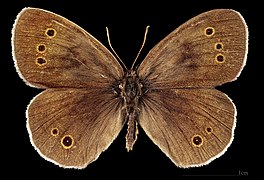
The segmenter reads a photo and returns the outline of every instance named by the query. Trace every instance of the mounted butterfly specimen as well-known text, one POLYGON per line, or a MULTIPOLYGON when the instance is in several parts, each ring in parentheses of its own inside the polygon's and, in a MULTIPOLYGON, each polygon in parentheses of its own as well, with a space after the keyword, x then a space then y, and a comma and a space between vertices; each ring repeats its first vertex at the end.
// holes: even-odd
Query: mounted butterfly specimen
POLYGON ((115 139, 123 127, 127 126, 126 145, 126 150, 131 151, 137 139, 138 125, 142 127, 149 138, 179 167, 183 168, 204 165, 223 154, 232 142, 236 121, 236 108, 229 97, 213 87, 235 80, 238 77, 246 62, 248 39, 247 26, 242 16, 238 12, 228 9, 216 9, 201 14, 191 19, 172 32, 155 46, 147 55, 141 64, 136 68, 127 69, 121 62, 97 40, 87 32, 75 24, 60 16, 45 10, 33 8, 25 8, 18 15, 12 31, 12 44, 14 61, 19 75, 30 86, 46 89, 31 101, 27 109, 27 127, 31 142, 40 155, 49 161, 66 168, 83 168, 95 160, 115 139))

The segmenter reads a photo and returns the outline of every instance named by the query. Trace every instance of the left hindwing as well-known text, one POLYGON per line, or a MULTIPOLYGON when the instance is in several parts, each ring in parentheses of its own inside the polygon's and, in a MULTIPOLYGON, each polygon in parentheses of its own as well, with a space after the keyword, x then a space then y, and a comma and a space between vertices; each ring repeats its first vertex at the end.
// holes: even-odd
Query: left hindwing
POLYGON ((116 98, 111 92, 99 89, 90 89, 60 88, 58 89, 48 89, 38 95, 33 99, 28 107, 27 114, 27 119, 28 131, 33 145, 44 158, 66 168, 83 168, 98 158, 98 157, 113 141, 116 138, 124 124, 123 118, 121 112, 121 104, 120 99, 116 98))

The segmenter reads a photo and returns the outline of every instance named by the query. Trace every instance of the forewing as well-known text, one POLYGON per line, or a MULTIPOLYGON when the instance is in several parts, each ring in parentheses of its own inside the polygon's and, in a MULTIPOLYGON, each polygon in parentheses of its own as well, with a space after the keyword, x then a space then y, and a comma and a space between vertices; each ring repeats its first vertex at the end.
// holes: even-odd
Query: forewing
POLYGON ((246 61, 248 36, 246 23, 241 15, 237 11, 226 9, 218 9, 203 13, 191 19, 172 32, 152 49, 146 57, 138 69, 138 73, 141 80, 149 84, 154 88, 169 88, 202 87, 212 87, 234 80, 238 77, 246 61))
POLYGON ((111 53, 97 40, 84 30, 72 22, 56 14, 41 9, 31 8, 24 8, 19 14, 14 25, 12 35, 12 44, 14 60, 18 71, 20 75, 29 85, 43 88, 52 87, 80 87, 103 86, 123 77, 123 69, 111 53))

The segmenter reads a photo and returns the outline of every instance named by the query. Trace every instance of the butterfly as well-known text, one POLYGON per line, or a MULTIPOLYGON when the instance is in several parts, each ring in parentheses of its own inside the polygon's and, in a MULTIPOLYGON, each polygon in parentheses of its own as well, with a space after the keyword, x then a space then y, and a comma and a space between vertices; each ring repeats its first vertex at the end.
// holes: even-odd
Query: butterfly
POLYGON ((184 168, 205 165, 223 154, 232 143, 236 121, 236 107, 229 97, 215 87, 234 80, 239 76, 246 62, 248 43, 248 32, 246 23, 240 13, 230 9, 216 9, 201 14, 184 23, 153 47, 139 66, 128 68, 102 44, 85 30, 63 17, 45 10, 34 8, 24 8, 18 15, 12 30, 12 48, 15 65, 19 76, 30 86, 45 90, 32 99, 26 111, 27 127, 31 142, 39 154, 47 160, 65 168, 76 168, 81 169, 97 159, 102 152, 106 150, 118 135, 122 128, 127 128, 126 141, 126 150, 131 152, 137 139, 138 126, 142 127, 146 134, 171 160, 176 166, 184 168))

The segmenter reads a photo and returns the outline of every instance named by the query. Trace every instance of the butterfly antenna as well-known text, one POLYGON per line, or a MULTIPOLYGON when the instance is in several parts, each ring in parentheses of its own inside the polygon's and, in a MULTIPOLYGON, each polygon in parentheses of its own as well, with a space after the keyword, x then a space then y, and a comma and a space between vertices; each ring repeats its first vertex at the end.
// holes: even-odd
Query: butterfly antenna
POLYGON ((143 42, 139 51, 132 65, 131 69, 133 69, 134 66, 136 61, 137 61, 138 58, 143 48, 146 41, 146 37, 147 37, 148 30, 150 26, 148 25, 146 28, 144 36, 143 42))
POLYGON ((113 52, 117 58, 119 62, 123 65, 123 66, 127 71, 127 68, 123 61, 122 60, 115 51, 111 44, 109 33, 109 31, 107 27, 106 27, 108 42, 110 47, 113 52))

